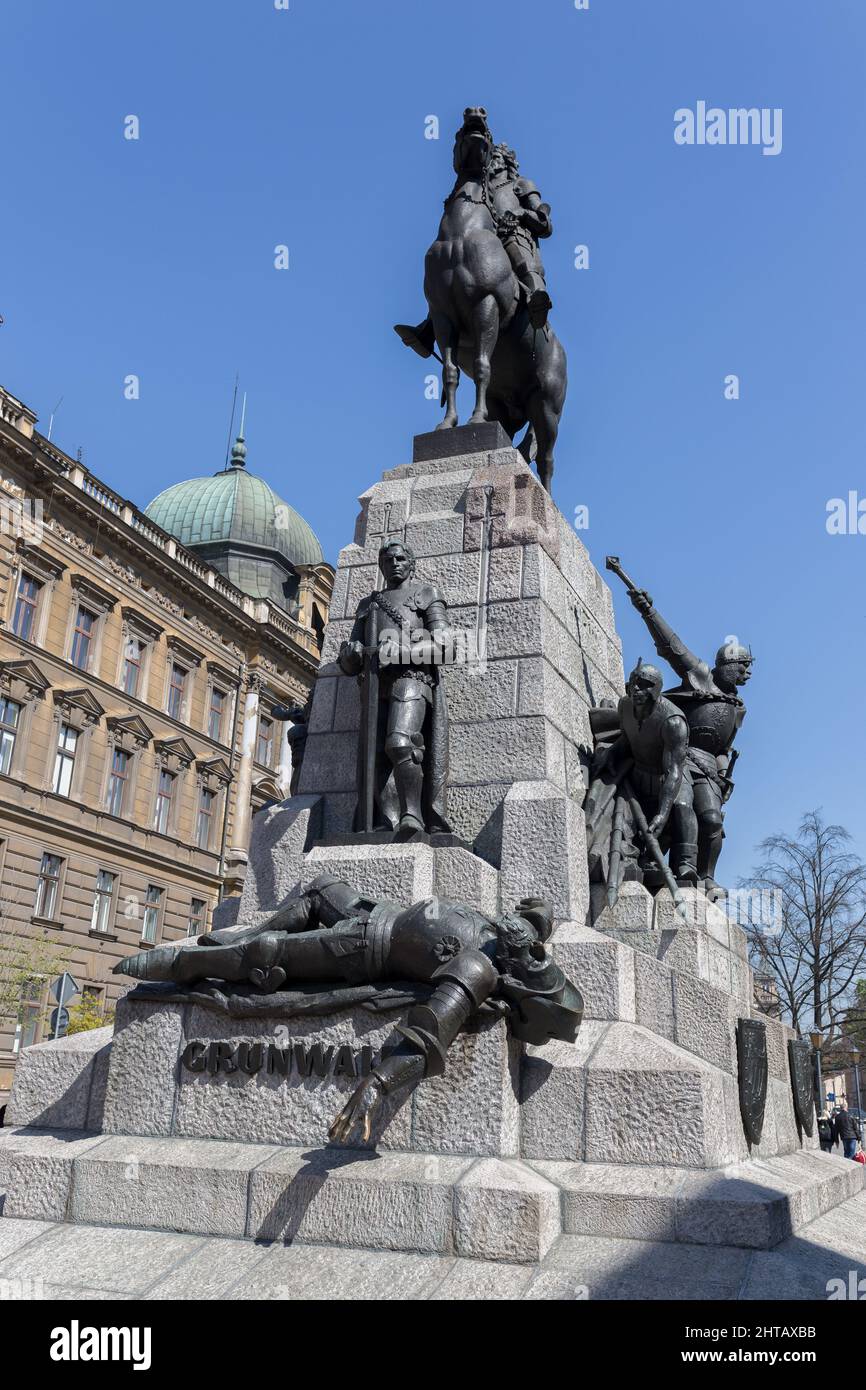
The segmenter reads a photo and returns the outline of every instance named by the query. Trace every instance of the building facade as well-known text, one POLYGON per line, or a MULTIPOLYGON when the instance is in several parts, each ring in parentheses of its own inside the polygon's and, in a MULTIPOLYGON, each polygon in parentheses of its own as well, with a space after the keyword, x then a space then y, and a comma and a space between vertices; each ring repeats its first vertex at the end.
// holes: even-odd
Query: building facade
POLYGON ((315 677, 334 575, 305 523, 260 481, 246 473, 242 439, 236 445, 231 469, 181 485, 197 497, 210 488, 210 503, 194 508, 202 535, 179 538, 158 499, 142 512, 38 434, 34 413, 0 387, 0 976, 0 1102, 21 1047, 52 1035, 46 995, 53 975, 66 968, 97 1010, 109 1005, 127 987, 110 973, 117 960, 142 946, 207 930, 215 903, 242 885, 252 814, 288 793, 291 774, 290 723, 275 716, 305 703, 315 677))

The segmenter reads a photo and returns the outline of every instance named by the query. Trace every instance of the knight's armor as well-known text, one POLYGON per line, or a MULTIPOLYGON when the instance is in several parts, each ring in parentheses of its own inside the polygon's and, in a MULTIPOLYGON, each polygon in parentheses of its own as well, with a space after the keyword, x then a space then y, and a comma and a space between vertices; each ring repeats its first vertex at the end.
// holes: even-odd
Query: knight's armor
MULTIPOLYGON (((626 696, 619 701, 618 712, 620 726, 634 761, 630 780, 649 822, 657 812, 666 775, 664 766, 665 728, 669 721, 683 718, 681 712, 669 698, 661 696, 648 716, 642 722, 637 719, 630 698, 626 696)), ((673 870, 677 877, 688 878, 695 870, 697 843, 693 826, 691 789, 684 775, 675 794, 672 814, 675 825, 672 850, 673 870)), ((651 861, 644 853, 642 865, 650 870, 651 861)))
MULTIPOLYGON (((383 748, 393 770, 393 790, 386 780, 379 792, 379 810, 384 821, 392 826, 448 829, 442 816, 425 810, 423 803, 426 748, 424 734, 427 714, 439 686, 439 664, 419 660, 418 649, 413 653, 413 641, 425 635, 439 638, 444 647, 449 631, 446 605, 437 586, 411 577, 396 588, 373 592, 360 602, 350 641, 363 643, 374 630, 378 644, 388 635, 397 649, 386 661, 377 659, 379 709, 387 712, 383 748)), ((348 675, 360 672, 362 662, 348 644, 341 649, 339 662, 348 675)))
POLYGON ((739 695, 721 689, 715 681, 712 668, 689 649, 653 607, 643 615, 658 653, 682 679, 679 686, 665 692, 665 697, 679 709, 689 726, 689 749, 686 766, 688 776, 693 788, 693 801, 700 828, 699 875, 711 885, 724 837, 722 808, 733 787, 727 773, 733 743, 745 716, 745 704, 739 695))
POLYGON ((553 1037, 573 1041, 581 1021, 582 997, 543 948, 553 922, 549 910, 532 899, 525 914, 492 919, 466 905, 441 898, 426 899, 407 908, 358 894, 349 884, 325 874, 261 926, 240 931, 225 929, 176 946, 168 943, 122 960, 114 971, 145 980, 170 980, 185 986, 207 978, 254 985, 270 993, 287 982, 342 981, 349 984, 396 979, 432 985, 428 999, 413 1006, 397 1031, 402 1037, 373 1069, 385 1093, 442 1072, 447 1048, 472 1013, 494 996, 510 1014, 512 1033, 521 1040, 541 1044, 553 1037))

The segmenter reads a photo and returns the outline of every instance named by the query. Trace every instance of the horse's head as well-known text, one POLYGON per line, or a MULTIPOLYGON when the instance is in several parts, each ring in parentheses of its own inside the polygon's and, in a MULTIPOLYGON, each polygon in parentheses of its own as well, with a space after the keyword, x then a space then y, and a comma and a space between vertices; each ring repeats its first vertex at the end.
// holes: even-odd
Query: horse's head
POLYGON ((487 113, 483 107, 469 107, 464 112, 463 124, 456 134, 455 138, 453 163, 456 174, 481 173, 487 164, 493 145, 493 139, 487 121, 487 113))

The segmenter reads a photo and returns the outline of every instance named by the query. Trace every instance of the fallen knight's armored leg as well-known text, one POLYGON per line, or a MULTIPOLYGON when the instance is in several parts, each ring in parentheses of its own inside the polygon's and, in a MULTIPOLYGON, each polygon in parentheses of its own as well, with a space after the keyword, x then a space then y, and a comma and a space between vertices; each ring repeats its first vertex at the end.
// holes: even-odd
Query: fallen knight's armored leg
POLYGON ((440 1075, 444 1072, 447 1050, 467 1020, 498 986, 499 974, 489 957, 477 949, 465 949, 438 967, 430 979, 435 988, 427 1000, 412 1007, 404 1024, 396 1025, 402 1041, 386 1052, 368 1080, 358 1087, 330 1127, 329 1138, 338 1142, 346 1140, 356 1125, 361 1125, 364 1140, 370 1137, 372 1111, 383 1097, 416 1085, 428 1075, 440 1075))

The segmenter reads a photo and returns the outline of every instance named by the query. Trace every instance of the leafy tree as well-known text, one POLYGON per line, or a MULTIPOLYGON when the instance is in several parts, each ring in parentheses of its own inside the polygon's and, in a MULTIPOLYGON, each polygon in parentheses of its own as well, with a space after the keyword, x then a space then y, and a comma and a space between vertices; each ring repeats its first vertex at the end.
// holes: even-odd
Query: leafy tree
POLYGON ((102 1001, 91 993, 83 993, 68 1006, 69 1018, 67 1035, 104 1027, 113 1022, 114 1014, 113 1008, 103 1009, 102 1001))
POLYGON ((850 1032, 848 1021, 856 992, 866 1005, 866 981, 857 981, 866 967, 866 865, 849 847, 852 838, 841 825, 825 824, 819 809, 805 814, 795 837, 776 833, 760 843, 761 862, 748 882, 740 886, 772 891, 775 903, 775 921, 771 927, 758 923, 745 925, 754 969, 775 978, 784 1012, 799 1032, 822 1031, 829 1047, 839 1035, 850 1032))

